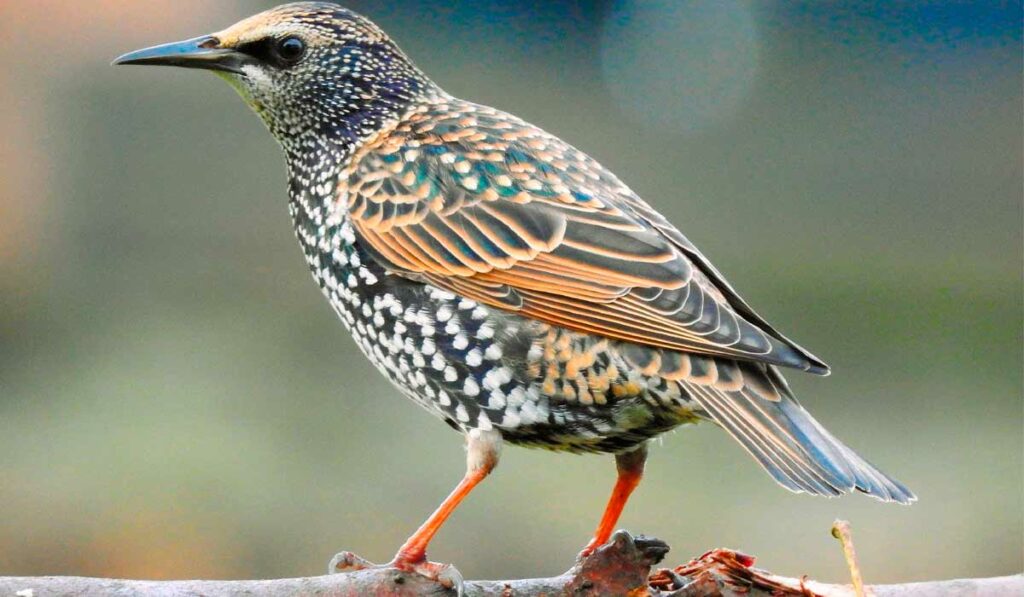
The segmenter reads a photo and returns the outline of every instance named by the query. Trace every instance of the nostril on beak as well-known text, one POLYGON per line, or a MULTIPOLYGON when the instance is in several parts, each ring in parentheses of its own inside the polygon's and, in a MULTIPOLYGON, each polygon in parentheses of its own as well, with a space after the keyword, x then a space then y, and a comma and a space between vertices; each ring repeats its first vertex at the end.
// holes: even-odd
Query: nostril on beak
POLYGON ((222 48, 220 39, 210 34, 195 38, 152 47, 123 55, 113 62, 117 64, 165 65, 227 72, 237 74, 244 74, 240 68, 249 58, 244 54, 230 48, 222 48))

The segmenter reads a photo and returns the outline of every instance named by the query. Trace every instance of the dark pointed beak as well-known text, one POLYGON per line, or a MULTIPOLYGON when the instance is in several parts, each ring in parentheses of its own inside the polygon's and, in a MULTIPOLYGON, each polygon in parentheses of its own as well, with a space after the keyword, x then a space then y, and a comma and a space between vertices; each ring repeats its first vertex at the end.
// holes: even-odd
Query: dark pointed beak
POLYGON ((233 49, 219 47, 219 40, 212 36, 201 36, 193 39, 156 46, 128 53, 121 56, 114 60, 113 65, 164 65, 220 71, 243 75, 242 66, 252 60, 248 55, 233 49))

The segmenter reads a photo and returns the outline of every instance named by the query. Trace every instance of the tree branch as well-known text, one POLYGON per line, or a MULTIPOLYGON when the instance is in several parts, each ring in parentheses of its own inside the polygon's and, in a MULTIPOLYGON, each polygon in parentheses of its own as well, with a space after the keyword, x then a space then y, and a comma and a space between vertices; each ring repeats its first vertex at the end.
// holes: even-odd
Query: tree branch
MULTIPOLYGON (((674 569, 650 570, 668 553, 668 545, 658 540, 641 537, 635 538, 620 530, 613 536, 612 541, 562 575, 551 578, 498 581, 467 581, 461 584, 464 594, 469 597, 644 595, 655 597, 771 597, 782 596, 824 597, 853 597, 852 587, 776 576, 753 567, 753 557, 725 549, 715 550, 674 569)), ((387 568, 372 568, 358 571, 316 577, 270 580, 214 581, 155 581, 121 580, 74 577, 0 577, 0 597, 45 597, 51 595, 97 596, 102 595, 161 597, 208 595, 250 597, 285 595, 355 596, 370 595, 392 596, 453 595, 456 591, 422 577, 387 568)), ((995 596, 1024 594, 1024 574, 997 578, 956 580, 867 587, 868 594, 878 597, 914 597, 995 596)))

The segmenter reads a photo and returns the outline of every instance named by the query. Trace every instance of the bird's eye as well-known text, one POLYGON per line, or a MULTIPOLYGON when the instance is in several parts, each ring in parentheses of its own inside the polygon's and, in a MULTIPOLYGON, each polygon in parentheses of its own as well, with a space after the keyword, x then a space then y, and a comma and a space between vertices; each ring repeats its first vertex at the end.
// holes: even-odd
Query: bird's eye
POLYGON ((293 64, 302 58, 306 50, 306 44, 299 37, 290 36, 279 41, 277 45, 277 53, 282 60, 287 63, 293 64))

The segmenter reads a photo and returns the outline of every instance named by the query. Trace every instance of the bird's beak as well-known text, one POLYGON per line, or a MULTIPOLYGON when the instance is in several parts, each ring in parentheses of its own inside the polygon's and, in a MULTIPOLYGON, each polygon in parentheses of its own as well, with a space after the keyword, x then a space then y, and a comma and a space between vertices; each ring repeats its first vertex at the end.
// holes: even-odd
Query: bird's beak
POLYGON ((241 67, 252 60, 248 55, 230 48, 221 48, 219 40, 212 36, 201 36, 193 39, 150 47, 125 54, 114 60, 113 65, 137 64, 142 65, 164 65, 212 70, 244 75, 241 67))

